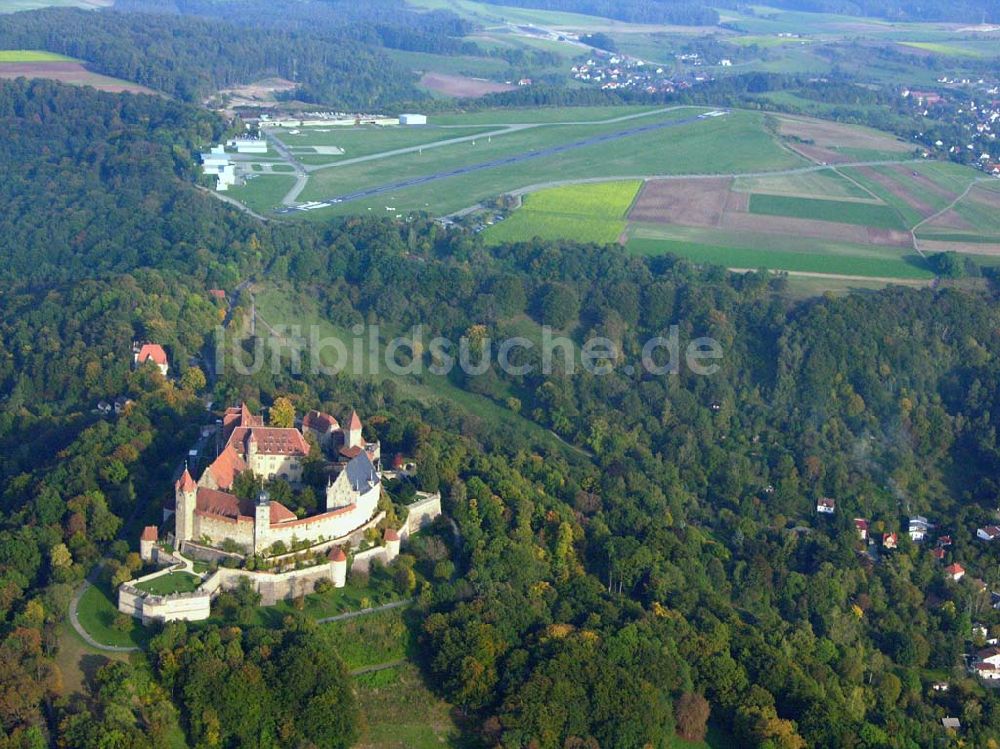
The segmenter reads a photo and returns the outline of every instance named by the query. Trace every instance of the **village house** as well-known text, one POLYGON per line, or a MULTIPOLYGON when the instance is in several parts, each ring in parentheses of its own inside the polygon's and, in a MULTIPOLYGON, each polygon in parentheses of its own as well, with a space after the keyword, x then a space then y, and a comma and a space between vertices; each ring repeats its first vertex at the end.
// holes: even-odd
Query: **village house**
POLYGON ((162 346, 158 344, 148 343, 133 343, 133 362, 136 367, 141 366, 147 362, 152 362, 158 367, 163 376, 167 376, 169 365, 166 353, 162 346))
POLYGON ((1000 527, 993 525, 988 526, 977 529, 977 538, 989 542, 993 541, 1000 536, 1000 527))
POLYGON ((855 518, 854 521, 855 526, 861 540, 867 540, 868 536, 868 520, 860 518, 855 518))
POLYGON ((919 542, 923 541, 930 529, 934 527, 925 516, 918 516, 909 518, 908 529, 908 534, 913 542, 919 542))
POLYGON ((835 500, 825 497, 818 500, 816 507, 816 512, 823 514, 835 514, 835 500))
POLYGON ((895 533, 884 533, 883 536, 883 547, 886 549, 896 549, 898 544, 898 535, 895 533))
POLYGON ((979 677, 988 680, 1000 680, 1000 648, 992 646, 977 652, 975 661, 973 662, 972 669, 979 677))
POLYGON ((953 580, 957 582, 963 578, 965 574, 965 570, 960 564, 956 562, 945 568, 945 574, 949 576, 953 580))

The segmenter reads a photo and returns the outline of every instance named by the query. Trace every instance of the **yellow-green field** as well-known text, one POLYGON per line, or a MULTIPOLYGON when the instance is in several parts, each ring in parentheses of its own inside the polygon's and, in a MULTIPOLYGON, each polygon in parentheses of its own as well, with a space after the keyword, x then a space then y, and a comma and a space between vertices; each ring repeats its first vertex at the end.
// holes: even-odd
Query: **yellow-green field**
POLYGON ((522 209, 515 212, 506 220, 490 227, 485 236, 487 242, 495 244, 506 242, 528 241, 535 237, 546 239, 570 239, 574 241, 604 244, 616 242, 623 233, 626 226, 625 216, 642 184, 637 180, 599 183, 589 183, 545 189, 525 196, 522 209))
POLYGON ((0 50, 0 63, 48 62, 70 62, 75 61, 73 58, 58 54, 40 50, 0 50))

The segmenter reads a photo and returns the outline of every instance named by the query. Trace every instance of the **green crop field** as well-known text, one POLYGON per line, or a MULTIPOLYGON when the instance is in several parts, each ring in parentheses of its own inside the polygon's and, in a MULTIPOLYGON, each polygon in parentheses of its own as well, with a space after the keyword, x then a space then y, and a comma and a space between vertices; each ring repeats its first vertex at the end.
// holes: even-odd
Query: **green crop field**
POLYGON ((795 252, 698 244, 683 241, 635 238, 626 245, 628 251, 638 255, 657 255, 671 253, 697 262, 716 264, 732 268, 781 270, 839 275, 862 276, 880 278, 929 279, 934 275, 921 264, 916 255, 896 258, 888 257, 884 258, 831 254, 806 250, 795 252))
POLYGON ((46 62, 70 62, 77 61, 73 58, 58 54, 40 50, 0 50, 0 63, 46 62))
POLYGON ((751 213, 767 215, 836 222, 886 229, 906 230, 906 228, 899 215, 889 206, 855 202, 838 201, 775 195, 753 194, 750 199, 749 209, 751 213))
POLYGON ((196 576, 186 572, 172 572, 137 585, 138 589, 154 595, 166 595, 176 593, 185 593, 195 591, 202 581, 196 576))
POLYGON ((856 199, 872 201, 873 197, 861 187, 840 175, 833 168, 820 171, 776 176, 750 177, 737 177, 734 182, 733 189, 746 192, 806 197, 856 199))
POLYGON ((485 234, 486 242, 493 244, 530 240, 536 236, 545 239, 570 239, 575 241, 607 244, 615 242, 624 231, 626 224, 624 217, 642 184, 639 180, 565 186, 543 190, 525 197, 523 206, 504 221, 491 227, 485 234))

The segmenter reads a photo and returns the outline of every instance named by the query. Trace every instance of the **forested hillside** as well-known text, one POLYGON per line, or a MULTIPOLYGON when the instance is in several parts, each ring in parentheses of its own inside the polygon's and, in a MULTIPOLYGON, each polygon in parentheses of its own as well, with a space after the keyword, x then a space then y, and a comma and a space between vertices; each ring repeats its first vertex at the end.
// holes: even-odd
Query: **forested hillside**
POLYGON ((94 71, 132 81, 188 102, 198 102, 221 88, 248 83, 270 76, 281 76, 300 84, 295 97, 332 107, 354 110, 377 109, 398 101, 420 98, 412 74, 374 48, 335 30, 283 30, 273 27, 264 35, 249 26, 234 25, 218 19, 208 20, 189 16, 62 9, 8 15, 0 27, 0 49, 42 49, 85 60, 94 71))
MULTIPOLYGON (((491 4, 582 13, 640 23, 669 23, 687 25, 717 24, 719 17, 715 7, 738 7, 732 0, 714 3, 702 3, 685 0, 627 0, 620 2, 613 0, 483 0, 491 4)), ((915 0, 877 0, 873 2, 856 2, 852 0, 775 0, 771 6, 787 9, 847 15, 876 17, 902 21, 936 20, 977 23, 982 21, 997 22, 1000 18, 1000 7, 995 0, 964 0, 955 4, 928 3, 915 0)))
POLYGON ((427 682, 468 716, 467 731, 488 747, 666 749, 677 734, 701 736, 707 715, 745 747, 927 747, 952 741, 940 718, 961 716, 965 745, 988 747, 1000 732, 1000 699, 965 674, 961 655, 973 647, 971 621, 1000 624, 974 577, 997 590, 1000 550, 974 539, 998 503, 1000 454, 994 420, 1000 403, 1000 307, 995 290, 905 289, 792 304, 781 293, 782 280, 663 258, 631 258, 620 248, 537 242, 486 249, 479 237, 425 220, 351 219, 324 228, 262 225, 196 190, 187 169, 191 149, 220 133, 214 118, 157 97, 113 96, 46 83, 3 82, 0 99, 11 170, 1 200, 17 208, 0 244, 0 455, 0 748, 158 746, 176 728, 193 747, 347 746, 361 729, 335 643, 316 636, 306 615, 290 616, 276 628, 251 623, 252 597, 234 593, 211 625, 170 624, 132 661, 99 670, 91 693, 70 697, 59 672, 60 629, 73 588, 106 556, 105 575, 135 564, 134 532, 170 493, 175 472, 205 417, 203 395, 220 404, 245 399, 256 407, 287 394, 298 409, 358 407, 389 455, 404 451, 419 463, 416 487, 441 491, 461 534, 453 567, 417 591, 415 626, 427 682), (290 296, 290 309, 312 310, 345 329, 358 322, 494 341, 551 326, 578 343, 597 333, 618 343, 622 356, 611 374, 452 375, 451 385, 484 397, 504 415, 497 418, 457 400, 410 398, 400 383, 261 370, 249 377, 228 369, 205 385, 187 376, 191 356, 211 346, 223 310, 206 292, 248 280, 290 296), (677 323, 682 341, 710 335, 722 345, 721 369, 710 377, 629 372, 645 341, 677 323), (958 584, 941 575, 942 564, 905 535, 905 519, 915 512, 931 516, 953 539, 946 561, 961 561, 971 573, 958 584), (181 378, 131 370, 129 346, 136 337, 165 343, 181 378), (902 531, 897 551, 868 552, 859 542, 852 518, 868 517, 873 533, 902 531), (118 418, 97 415, 96 401, 121 396, 133 401, 118 418), (836 497, 836 515, 816 516, 816 499, 836 497), (930 690, 939 679, 952 683, 947 694, 930 690))

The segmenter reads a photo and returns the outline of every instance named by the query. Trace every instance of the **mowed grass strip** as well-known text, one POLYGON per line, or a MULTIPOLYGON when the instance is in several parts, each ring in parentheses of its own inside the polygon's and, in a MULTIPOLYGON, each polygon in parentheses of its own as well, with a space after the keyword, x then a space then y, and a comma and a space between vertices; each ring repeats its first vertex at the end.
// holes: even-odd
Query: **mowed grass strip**
POLYGON ((164 595, 193 592, 200 584, 200 578, 185 572, 174 572, 147 581, 136 586, 140 590, 155 595, 164 595))
POLYGON ((63 55, 42 50, 0 50, 0 63, 52 62, 76 62, 75 58, 68 57, 63 55))
POLYGON ((907 230, 898 213, 888 206, 852 202, 760 194, 753 194, 750 199, 749 212, 754 214, 778 216, 849 224, 884 229, 907 230))
POLYGON ((485 234, 486 242, 493 244, 508 242, 529 241, 536 237, 548 240, 560 239, 601 244, 615 243, 626 228, 625 217, 642 183, 635 180, 565 186, 547 189, 526 196, 522 207, 505 220, 494 225, 485 234))

